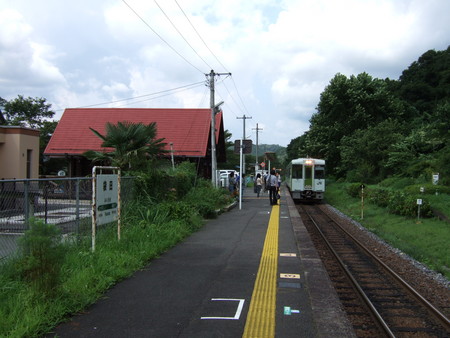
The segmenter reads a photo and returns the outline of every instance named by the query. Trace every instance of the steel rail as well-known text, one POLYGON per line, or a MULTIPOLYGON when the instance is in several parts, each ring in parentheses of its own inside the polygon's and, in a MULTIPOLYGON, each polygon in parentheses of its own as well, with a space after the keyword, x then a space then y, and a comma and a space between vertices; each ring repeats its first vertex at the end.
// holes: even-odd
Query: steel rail
MULTIPOLYGON (((339 225, 339 222, 335 220, 332 216, 326 215, 347 235, 361 248, 383 268, 409 292, 418 301, 442 324, 445 329, 450 331, 450 320, 438 309, 434 306, 400 276, 387 265, 371 252, 367 247, 351 234, 339 225)), ((319 228, 312 218, 310 214, 305 210, 305 211, 317 228, 319 228)), ((321 235, 323 236, 323 233, 318 229, 321 235)))
POLYGON ((372 258, 379 264, 397 280, 400 284, 406 288, 408 292, 415 297, 418 301, 424 305, 424 307, 436 317, 446 329, 450 331, 450 319, 445 316, 441 311, 434 306, 417 291, 410 285, 400 276, 380 259, 375 255, 362 243, 352 235, 340 226, 338 222, 331 216, 327 215, 336 225, 356 243, 372 258))
POLYGON ((331 243, 327 239, 309 212, 305 210, 305 212, 317 230, 329 249, 332 253, 347 276, 366 305, 369 309, 373 316, 375 320, 380 327, 388 337, 395 337, 395 336, 387 324, 377 310, 365 293, 361 287, 340 257, 338 253, 334 249, 331 243))

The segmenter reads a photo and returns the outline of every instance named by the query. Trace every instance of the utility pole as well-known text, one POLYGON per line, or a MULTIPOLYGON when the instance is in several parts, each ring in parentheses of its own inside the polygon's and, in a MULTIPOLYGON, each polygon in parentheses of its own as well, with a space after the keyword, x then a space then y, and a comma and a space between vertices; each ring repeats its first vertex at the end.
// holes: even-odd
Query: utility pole
MULTIPOLYGON (((243 119, 243 135, 242 140, 246 139, 245 130, 245 120, 248 119, 252 119, 252 117, 246 117, 244 113, 243 117, 237 117, 237 119, 243 119)), ((243 165, 242 163, 243 168, 241 168, 243 174, 244 173, 245 175, 245 155, 243 155, 243 165)), ((243 144, 243 140, 242 143, 240 144, 243 144)), ((242 180, 242 177, 241 178, 242 180)))
POLYGON ((256 128, 251 129, 254 130, 256 130, 256 159, 255 174, 258 167, 259 169, 258 152, 258 132, 263 129, 258 127, 258 122, 256 125, 256 128))
POLYGON ((231 73, 215 73, 212 69, 209 74, 204 74, 207 76, 209 75, 210 98, 211 118, 211 178, 213 186, 217 188, 217 159, 216 154, 215 123, 215 116, 217 112, 219 107, 223 102, 216 106, 215 103, 215 86, 214 88, 215 80, 215 75, 231 75, 231 73))

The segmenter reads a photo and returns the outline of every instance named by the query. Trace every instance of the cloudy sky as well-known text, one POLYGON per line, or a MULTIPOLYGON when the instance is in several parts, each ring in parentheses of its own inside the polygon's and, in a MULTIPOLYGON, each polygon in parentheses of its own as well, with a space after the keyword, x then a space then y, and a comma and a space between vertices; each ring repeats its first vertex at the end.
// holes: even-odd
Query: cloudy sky
POLYGON ((21 95, 46 98, 59 118, 66 107, 95 107, 208 108, 210 100, 205 74, 213 70, 218 73, 232 72, 232 76, 217 76, 215 102, 223 101, 225 129, 231 130, 234 140, 243 136, 243 116, 252 118, 246 120, 246 136, 256 141, 256 124, 260 128, 259 143, 286 145, 309 128, 309 120, 319 101, 320 94, 335 74, 356 75, 365 71, 374 77, 398 79, 402 71, 428 49, 445 50, 450 43, 450 0, 177 0, 40 0, 0 0, 0 96, 9 100, 21 95))

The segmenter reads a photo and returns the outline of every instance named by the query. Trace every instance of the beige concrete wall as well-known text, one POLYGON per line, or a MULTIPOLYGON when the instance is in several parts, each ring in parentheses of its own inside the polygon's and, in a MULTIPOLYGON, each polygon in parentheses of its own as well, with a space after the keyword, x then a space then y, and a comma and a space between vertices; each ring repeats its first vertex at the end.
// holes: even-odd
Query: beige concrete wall
POLYGON ((15 178, 20 179, 27 178, 27 161, 30 160, 30 167, 29 178, 39 178, 39 131, 30 128, 6 126, 0 126, 0 178, 10 179, 15 178))

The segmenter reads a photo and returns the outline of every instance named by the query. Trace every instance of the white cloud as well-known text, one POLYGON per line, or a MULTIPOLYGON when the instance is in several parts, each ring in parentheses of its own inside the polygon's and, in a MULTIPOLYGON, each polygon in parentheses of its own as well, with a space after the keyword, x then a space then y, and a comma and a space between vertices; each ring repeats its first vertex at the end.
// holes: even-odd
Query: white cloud
POLYGON ((0 33, 0 87, 5 96, 20 94, 27 94, 22 92, 23 90, 35 87, 52 87, 65 85, 65 79, 53 61, 57 55, 52 47, 47 45, 41 44, 33 41, 31 36, 33 31, 32 27, 25 22, 24 18, 18 11, 11 9, 0 10, 0 25, 2 29, 0 33))
MULTIPOLYGON (((365 71, 375 77, 395 79, 427 49, 443 50, 450 44, 449 0, 344 0, 340 1, 324 0, 238 0, 222 1, 188 0, 178 1, 206 43, 224 66, 219 63, 200 39, 174 1, 156 1, 189 43, 189 47, 153 1, 125 0, 146 23, 141 20, 120 0, 81 1, 70 3, 53 0, 42 2, 0 0, 0 93, 8 99, 19 94, 44 97, 57 108, 83 106, 154 93, 206 80, 205 76, 212 68, 217 72, 233 72, 233 80, 221 78, 216 82, 216 101, 224 100, 225 128, 230 130, 236 139, 242 137, 242 115, 253 116, 246 123, 246 134, 256 135, 252 128, 265 126, 260 136, 260 143, 277 143, 285 145, 308 129, 308 121, 318 102, 322 91, 336 73, 351 75, 365 71), (161 40, 150 28, 156 31, 166 42, 161 40), (182 59, 174 49, 187 60, 182 59)), ((149 96, 132 105, 144 107, 209 107, 208 87, 200 86, 156 99, 149 96)))

